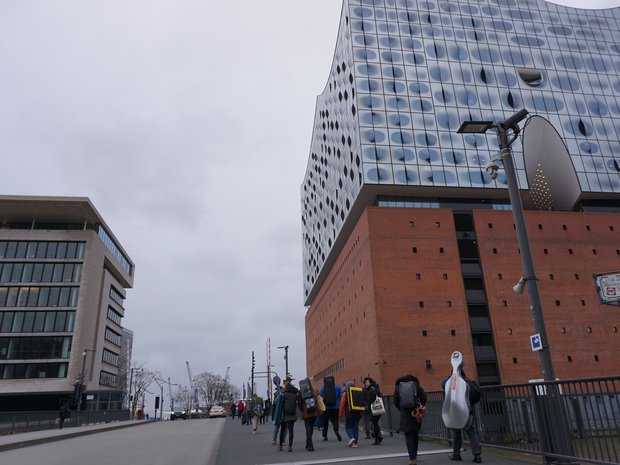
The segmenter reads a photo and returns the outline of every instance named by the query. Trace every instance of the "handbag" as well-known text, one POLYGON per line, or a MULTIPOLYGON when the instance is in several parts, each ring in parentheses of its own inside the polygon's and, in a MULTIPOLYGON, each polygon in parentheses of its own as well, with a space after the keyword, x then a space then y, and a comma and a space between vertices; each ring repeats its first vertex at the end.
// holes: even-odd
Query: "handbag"
POLYGON ((420 403, 418 402, 413 410, 412 409, 411 415, 416 422, 421 424, 426 414, 426 407, 420 403))
POLYGON ((385 408, 383 400, 381 397, 377 396, 375 400, 371 405, 370 407, 371 413, 373 416, 379 416, 385 413, 385 408))
POLYGON ((317 411, 318 415, 322 415, 325 412, 326 408, 323 399, 320 395, 317 395, 316 397, 317 411))

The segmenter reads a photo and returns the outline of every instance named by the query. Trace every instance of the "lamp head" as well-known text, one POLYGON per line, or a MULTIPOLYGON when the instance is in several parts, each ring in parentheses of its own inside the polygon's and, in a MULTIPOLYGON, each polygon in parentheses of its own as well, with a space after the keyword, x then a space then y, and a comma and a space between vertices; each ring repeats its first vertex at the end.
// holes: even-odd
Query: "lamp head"
POLYGON ((517 294, 521 294, 524 292, 525 284, 526 286, 526 281, 525 277, 522 276, 518 282, 513 288, 513 291, 517 294))
POLYGON ((493 160, 486 164, 485 169, 492 179, 494 180, 498 177, 499 165, 493 160))

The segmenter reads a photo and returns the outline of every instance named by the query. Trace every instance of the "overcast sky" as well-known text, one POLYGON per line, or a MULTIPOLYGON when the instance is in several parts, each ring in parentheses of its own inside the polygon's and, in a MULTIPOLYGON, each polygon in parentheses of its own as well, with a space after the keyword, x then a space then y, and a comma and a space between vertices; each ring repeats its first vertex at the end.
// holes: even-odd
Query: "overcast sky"
MULTIPOLYGON (((266 371, 266 341, 270 337, 275 371, 284 375, 283 345, 289 345, 289 369, 296 378, 305 377, 305 349, 302 268, 300 187, 308 160, 316 97, 325 86, 334 51, 341 8, 341 0, 53 0, 1 0, 0 5, 0 153, 3 159, 0 180, 1 195, 88 196, 136 265, 134 288, 127 292, 124 326, 135 332, 133 359, 179 384, 188 384, 185 361, 189 361, 194 375, 207 371, 224 375, 229 365, 232 383, 238 386, 249 377, 251 352, 256 351, 257 370, 266 371)), ((553 2, 598 7, 620 4, 620 0, 581 1, 553 2)), ((267 383, 259 380, 258 391, 264 394, 267 383)))

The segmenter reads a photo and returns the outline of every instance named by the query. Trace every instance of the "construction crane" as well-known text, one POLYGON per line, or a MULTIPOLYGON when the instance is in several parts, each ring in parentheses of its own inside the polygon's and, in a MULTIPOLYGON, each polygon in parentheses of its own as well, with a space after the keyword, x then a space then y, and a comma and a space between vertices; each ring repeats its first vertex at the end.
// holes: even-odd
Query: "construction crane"
MULTIPOLYGON (((187 369, 189 380, 190 389, 192 393, 192 398, 195 405, 196 410, 198 410, 199 403, 198 401, 198 397, 196 388, 194 386, 193 379, 190 366, 189 361, 186 361, 187 369)), ((192 409, 190 407, 190 414, 191 416, 191 411, 192 409)))

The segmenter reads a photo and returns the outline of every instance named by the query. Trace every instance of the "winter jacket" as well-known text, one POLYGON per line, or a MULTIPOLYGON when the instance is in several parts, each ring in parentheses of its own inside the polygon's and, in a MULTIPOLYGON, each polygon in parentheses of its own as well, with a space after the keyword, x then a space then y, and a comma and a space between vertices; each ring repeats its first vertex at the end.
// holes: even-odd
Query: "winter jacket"
MULTIPOLYGON (((342 395, 342 388, 337 384, 336 383, 335 388, 336 394, 335 403, 331 404, 325 403, 326 410, 338 410, 339 408, 342 395)), ((325 390, 323 385, 320 390, 320 394, 325 401, 325 390)))
POLYGON ((285 396, 284 397, 283 406, 283 421, 296 421, 297 417, 297 410, 300 405, 301 398, 298 389, 291 385, 285 389, 281 395, 285 396))
POLYGON ((393 400, 395 407, 400 411, 400 423, 399 428, 402 433, 410 433, 412 432, 417 434, 421 426, 421 424, 414 420, 412 416, 411 417, 412 408, 400 408, 401 399, 400 398, 399 383, 403 382, 416 381, 418 401, 423 405, 426 405, 427 399, 426 395, 416 378, 410 375, 406 375, 397 379, 395 383, 395 388, 393 400))

